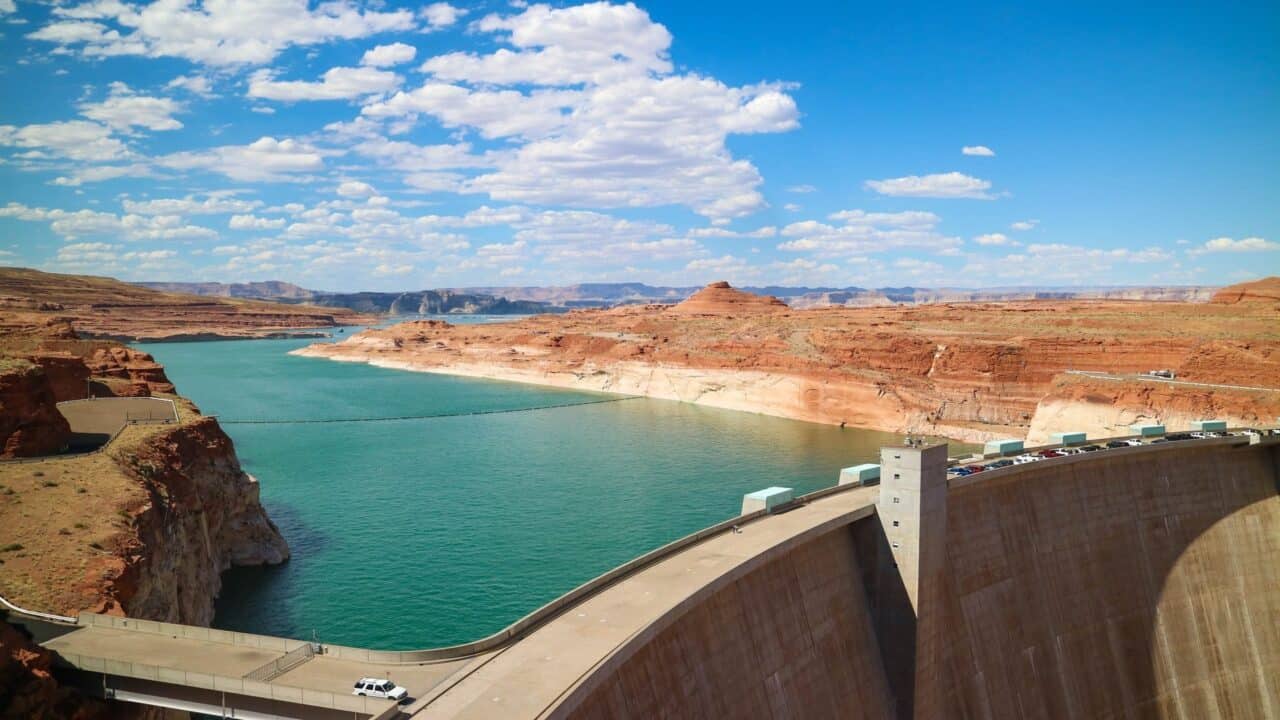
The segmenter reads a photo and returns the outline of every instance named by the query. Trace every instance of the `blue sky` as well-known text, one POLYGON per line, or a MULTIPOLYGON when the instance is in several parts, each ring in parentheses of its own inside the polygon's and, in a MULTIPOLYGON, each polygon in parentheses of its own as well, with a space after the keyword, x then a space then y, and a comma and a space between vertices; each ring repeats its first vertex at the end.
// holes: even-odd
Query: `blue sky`
POLYGON ((1138 4, 1006 5, 822 2, 673 2, 562 4, 255 0, 0 2, 0 263, 138 279, 243 281, 280 278, 313 288, 341 290, 621 281, 858 286, 1222 284, 1280 272, 1280 11, 1274 3, 1206 4, 1156 8, 1138 4))

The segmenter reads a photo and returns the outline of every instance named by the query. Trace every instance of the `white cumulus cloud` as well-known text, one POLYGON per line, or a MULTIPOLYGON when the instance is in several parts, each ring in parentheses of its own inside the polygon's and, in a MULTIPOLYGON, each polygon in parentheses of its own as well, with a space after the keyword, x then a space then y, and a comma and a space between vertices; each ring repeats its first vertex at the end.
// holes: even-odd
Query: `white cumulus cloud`
POLYGON ((1280 250, 1280 243, 1270 241, 1260 237, 1248 237, 1237 240, 1229 237, 1220 237, 1206 241, 1202 247, 1191 250, 1189 254, 1196 254, 1226 252, 1248 252, 1280 250))
POLYGON ((276 81, 271 70, 259 70, 250 77, 248 96, 252 97, 291 102, 310 100, 333 100, 352 99, 374 95, 382 95, 399 87, 402 79, 396 73, 371 67, 337 67, 327 70, 318 82, 296 81, 276 81))
POLYGON ((203 3, 169 0, 142 5, 109 0, 90 0, 53 7, 53 21, 27 36, 33 39, 50 42, 90 57, 137 55, 152 57, 176 57, 215 66, 268 63, 289 46, 307 46, 339 39, 358 39, 382 32, 411 30, 417 25, 412 11, 402 10, 383 12, 365 9, 352 0, 333 0, 313 5, 307 0, 212 0, 203 3))
POLYGON ((386 45, 379 45, 365 52, 361 60, 361 65, 377 67, 388 67, 406 63, 413 60, 416 55, 416 47, 403 43, 398 42, 386 45))
POLYGON ((992 157, 997 154, 990 148, 982 145, 976 145, 974 146, 964 146, 961 151, 963 155, 969 156, 992 157))
POLYGON ((991 182, 957 172, 953 172, 916 176, 909 176, 880 180, 867 180, 865 186, 883 195, 905 197, 991 199, 995 197, 987 192, 991 187, 991 182))

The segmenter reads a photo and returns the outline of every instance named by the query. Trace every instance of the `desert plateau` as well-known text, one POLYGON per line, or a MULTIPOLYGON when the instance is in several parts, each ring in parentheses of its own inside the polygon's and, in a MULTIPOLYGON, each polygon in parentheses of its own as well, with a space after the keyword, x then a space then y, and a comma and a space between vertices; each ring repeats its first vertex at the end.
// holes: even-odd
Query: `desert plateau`
POLYGON ((1111 436, 1138 422, 1222 416, 1237 426, 1272 421, 1280 412, 1280 277, 1221 289, 1207 303, 1057 300, 793 310, 774 298, 745 293, 718 281, 680 303, 577 311, 494 325, 453 325, 444 320, 418 320, 360 333, 338 343, 314 345, 296 353, 400 368, 665 398, 809 421, 983 441, 1007 436, 1045 442, 1053 432, 1069 429, 1111 436), (1174 382, 1146 374, 1165 369, 1173 371, 1174 382))

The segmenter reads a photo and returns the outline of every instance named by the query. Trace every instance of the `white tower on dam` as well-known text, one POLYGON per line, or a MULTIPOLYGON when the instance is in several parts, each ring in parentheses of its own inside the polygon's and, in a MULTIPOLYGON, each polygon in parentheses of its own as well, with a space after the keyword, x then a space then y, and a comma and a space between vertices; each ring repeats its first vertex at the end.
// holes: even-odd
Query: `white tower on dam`
POLYGON ((942 671, 940 653, 942 642, 940 622, 946 575, 947 444, 884 447, 881 451, 881 491, 876 507, 883 531, 883 545, 878 553, 877 632, 899 718, 934 717, 941 701, 938 678, 942 671))

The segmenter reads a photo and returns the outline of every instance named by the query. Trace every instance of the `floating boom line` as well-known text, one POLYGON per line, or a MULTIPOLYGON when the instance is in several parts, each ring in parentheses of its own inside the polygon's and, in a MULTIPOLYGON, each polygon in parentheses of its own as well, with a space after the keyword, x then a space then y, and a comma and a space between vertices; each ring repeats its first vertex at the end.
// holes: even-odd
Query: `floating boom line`
POLYGON ((588 401, 518 408, 470 411, 432 414, 353 418, 289 419, 228 419, 218 418, 219 423, 225 425, 324 424, 344 423, 381 422, 436 419, 459 417, 506 414, 540 411, 626 401, 640 398, 640 396, 629 396, 588 401))

